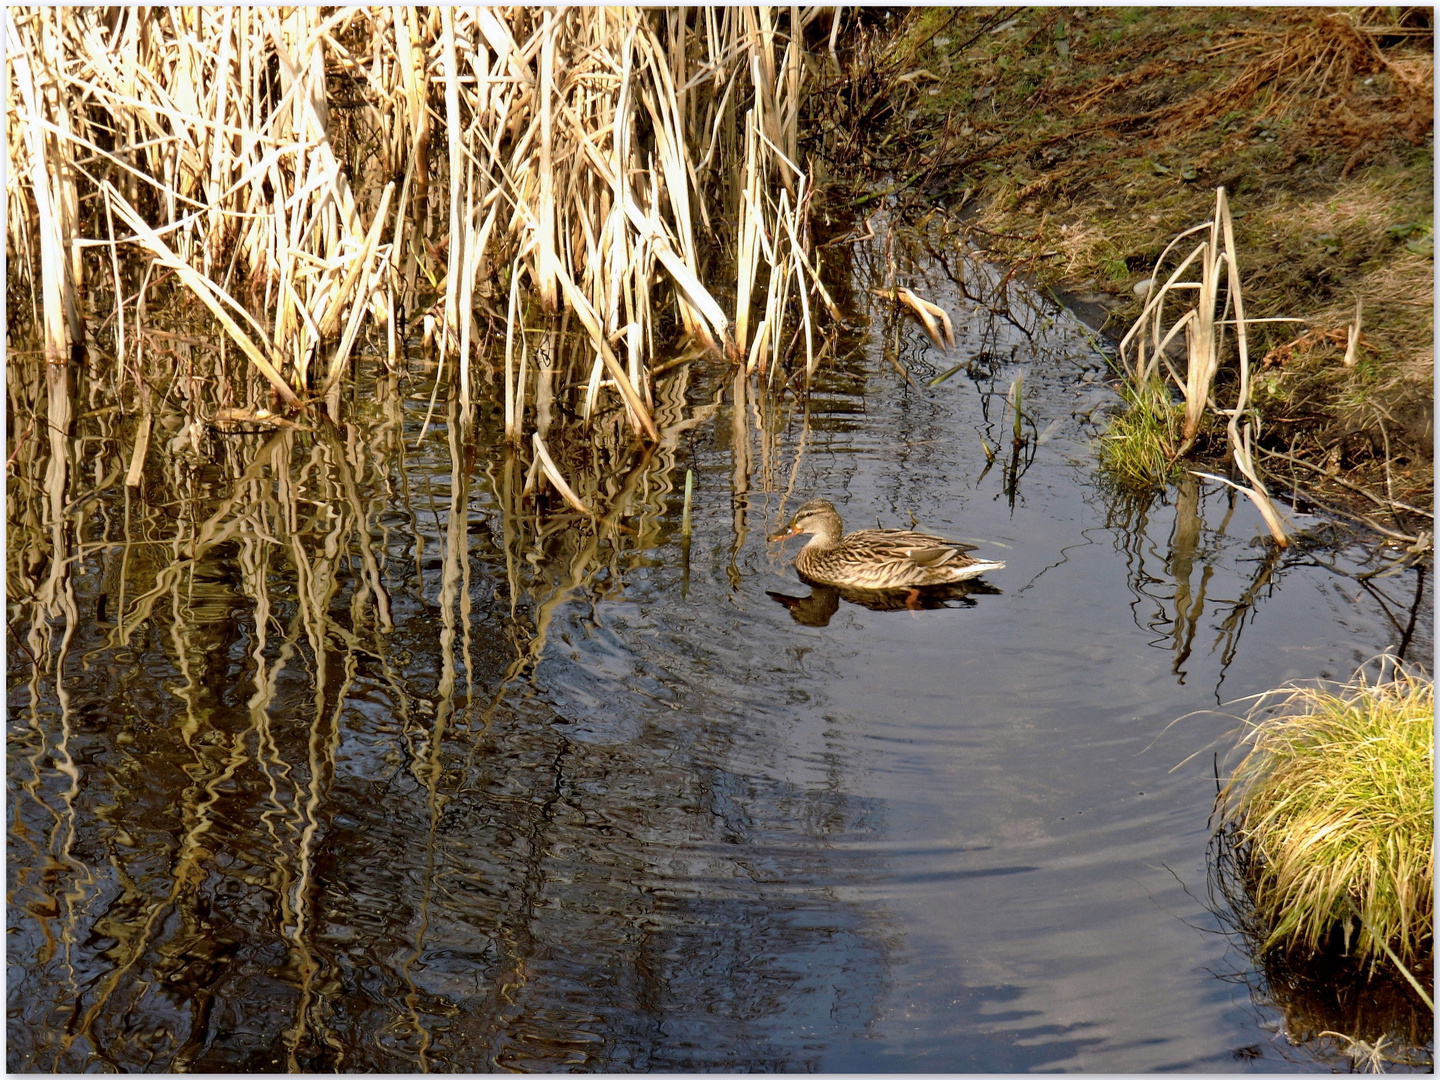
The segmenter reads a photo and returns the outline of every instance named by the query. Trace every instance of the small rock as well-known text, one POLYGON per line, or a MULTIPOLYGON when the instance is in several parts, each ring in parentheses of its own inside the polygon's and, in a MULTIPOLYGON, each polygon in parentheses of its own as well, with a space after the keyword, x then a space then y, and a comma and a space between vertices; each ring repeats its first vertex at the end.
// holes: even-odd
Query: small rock
POLYGON ((1147 278, 1137 283, 1134 287, 1134 292, 1136 296, 1143 297, 1151 288, 1154 282, 1154 278, 1147 278))

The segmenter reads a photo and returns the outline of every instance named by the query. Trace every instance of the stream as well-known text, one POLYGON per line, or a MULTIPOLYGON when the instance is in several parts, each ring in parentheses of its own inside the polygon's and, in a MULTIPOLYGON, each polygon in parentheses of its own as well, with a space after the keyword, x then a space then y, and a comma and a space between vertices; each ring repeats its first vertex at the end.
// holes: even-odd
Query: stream
POLYGON ((597 529, 553 496, 523 497, 527 461, 505 450, 494 400, 484 401, 468 442, 444 385, 423 437, 436 373, 415 347, 404 377, 362 374, 340 423, 201 435, 157 422, 141 486, 124 485, 135 421, 113 410, 111 380, 84 370, 46 396, 44 364, 11 356, 11 453, 25 401, 75 402, 73 423, 32 436, 10 477, 8 690, 9 1069, 16 1071, 826 1070, 831 1071, 1313 1071, 1335 1063, 1289 1031, 1207 896, 1208 815, 1246 698, 1293 680, 1346 677, 1382 650, 1433 654, 1432 590, 1416 571, 1359 581, 1376 549, 1297 512, 1309 540, 1280 553, 1248 501, 1203 480, 1148 499, 1115 493, 1096 472, 1094 444, 1118 398, 1093 334, 1069 312, 977 259, 940 228, 892 242, 878 219, 823 249, 847 321, 806 396, 704 357, 669 368, 655 387, 661 445, 641 454, 618 423, 588 444, 553 427, 551 450, 607 523, 597 529), (801 541, 766 541, 810 497, 832 500, 849 528, 919 525, 1007 564, 938 607, 881 610, 801 583, 791 564, 801 541), (874 292, 892 282, 905 284, 952 314, 956 348, 938 349, 914 318, 874 292), (693 537, 680 536, 685 470, 694 470, 693 537), (1015 380, 1025 420, 1013 438, 1015 380))

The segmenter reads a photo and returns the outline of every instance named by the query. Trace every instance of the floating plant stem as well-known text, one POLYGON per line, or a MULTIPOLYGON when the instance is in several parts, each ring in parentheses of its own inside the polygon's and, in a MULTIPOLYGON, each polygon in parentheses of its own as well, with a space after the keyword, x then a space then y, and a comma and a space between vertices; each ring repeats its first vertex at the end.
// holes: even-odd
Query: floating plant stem
POLYGON ((1023 376, 1018 374, 1012 385, 1010 397, 1014 412, 1013 427, 1013 440, 1017 447, 1023 442, 1022 433, 1023 409, 1022 405, 1023 389, 1023 376))
POLYGON ((694 476, 693 469, 687 469, 686 474, 681 530, 682 539, 688 541, 692 536, 691 516, 694 476))

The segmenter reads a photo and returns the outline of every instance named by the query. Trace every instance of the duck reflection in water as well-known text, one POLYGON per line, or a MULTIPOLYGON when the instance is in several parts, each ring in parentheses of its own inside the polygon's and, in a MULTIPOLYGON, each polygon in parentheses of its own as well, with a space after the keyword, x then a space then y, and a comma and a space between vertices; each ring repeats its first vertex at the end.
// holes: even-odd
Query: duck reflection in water
POLYGON ((911 589, 869 590, 840 589, 829 585, 813 584, 809 596, 794 596, 767 590, 768 596, 788 609, 792 618, 801 625, 822 627, 827 625, 838 610, 841 599, 876 611, 931 610, 948 607, 975 607, 977 595, 999 595, 1001 590, 982 581, 968 580, 944 586, 911 589))

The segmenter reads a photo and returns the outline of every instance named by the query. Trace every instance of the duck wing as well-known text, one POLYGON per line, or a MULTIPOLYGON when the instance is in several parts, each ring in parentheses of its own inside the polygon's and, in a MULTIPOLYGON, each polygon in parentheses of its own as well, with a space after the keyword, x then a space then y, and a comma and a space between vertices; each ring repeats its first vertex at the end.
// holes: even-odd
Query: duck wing
POLYGON ((908 551, 908 558, 917 565, 924 567, 936 567, 944 565, 950 561, 959 553, 954 547, 929 547, 927 548, 913 548, 908 551))
POLYGON ((975 549, 976 545, 954 542, 937 536, 896 529, 877 529, 858 532, 846 537, 846 544, 853 543, 871 551, 880 558, 910 561, 917 566, 929 568, 943 566, 975 549))

